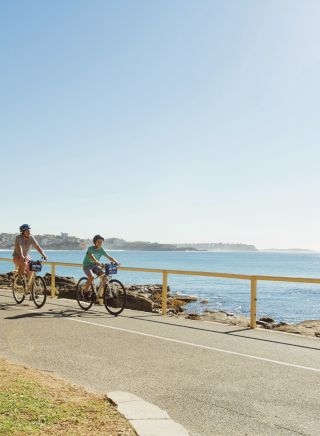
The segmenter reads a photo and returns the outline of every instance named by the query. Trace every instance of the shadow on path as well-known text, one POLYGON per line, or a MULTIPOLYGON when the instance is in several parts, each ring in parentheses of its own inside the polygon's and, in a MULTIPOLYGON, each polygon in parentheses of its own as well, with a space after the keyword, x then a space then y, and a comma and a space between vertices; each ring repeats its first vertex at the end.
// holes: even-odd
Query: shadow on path
MULTIPOLYGON (((251 328, 245 327, 239 329, 237 325, 235 330, 230 330, 230 325, 225 325, 229 330, 227 331, 221 331, 210 328, 205 328, 198 326, 189 326, 171 322, 172 318, 168 318, 168 321, 163 319, 161 314, 155 313, 148 313, 142 312, 142 315, 130 315, 123 313, 118 316, 120 318, 130 319, 147 323, 153 323, 176 327, 187 330, 203 331, 207 333, 232 336, 246 340, 257 341, 284 345, 291 347, 320 351, 320 342, 318 347, 296 344, 290 342, 254 337, 242 334, 241 333, 248 331, 254 332, 251 328)), ((91 308, 88 312, 72 308, 71 307, 62 303, 47 302, 52 306, 60 307, 61 310, 54 309, 42 310, 42 311, 32 307, 34 311, 5 317, 4 319, 11 320, 34 318, 63 318, 74 317, 90 319, 106 319, 111 320, 117 317, 91 308)), ((6 310, 6 308, 13 308, 18 306, 15 304, 5 304, 1 303, 0 310, 6 310)), ((31 308, 28 304, 19 305, 30 309, 31 308)), ((302 339, 302 336, 297 336, 302 339)))

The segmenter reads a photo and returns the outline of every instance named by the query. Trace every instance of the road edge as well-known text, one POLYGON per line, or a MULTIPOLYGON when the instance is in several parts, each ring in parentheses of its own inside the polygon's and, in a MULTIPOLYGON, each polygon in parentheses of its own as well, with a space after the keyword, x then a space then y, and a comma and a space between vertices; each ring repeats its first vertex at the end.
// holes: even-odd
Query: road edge
POLYGON ((106 397, 109 402, 116 406, 118 411, 128 420, 136 432, 138 436, 189 436, 189 432, 180 424, 172 420, 166 411, 153 404, 148 402, 129 392, 119 391, 113 391, 107 393, 106 397))

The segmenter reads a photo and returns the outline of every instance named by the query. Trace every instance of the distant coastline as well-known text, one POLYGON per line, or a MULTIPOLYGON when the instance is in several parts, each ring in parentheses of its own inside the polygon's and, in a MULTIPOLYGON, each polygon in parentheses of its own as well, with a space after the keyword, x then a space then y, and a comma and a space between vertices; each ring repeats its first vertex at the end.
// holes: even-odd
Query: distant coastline
POLYGON ((315 250, 299 248, 285 249, 280 249, 273 248, 269 249, 259 249, 260 252, 270 252, 270 253, 274 252, 278 252, 291 253, 289 252, 296 253, 313 253, 317 252, 315 250))
MULTIPOLYGON (((255 245, 238 243, 225 243, 221 242, 213 243, 195 243, 173 244, 166 244, 154 242, 142 241, 129 241, 119 238, 106 238, 105 245, 109 250, 124 251, 167 251, 200 252, 289 252, 314 253, 313 250, 297 248, 291 249, 258 249, 255 245)), ((83 239, 75 236, 71 236, 67 233, 62 233, 59 235, 53 235, 49 234, 39 235, 34 235, 41 246, 47 250, 83 250, 92 243, 92 239, 83 239)), ((0 250, 9 250, 13 249, 16 234, 6 233, 0 233, 0 250)))

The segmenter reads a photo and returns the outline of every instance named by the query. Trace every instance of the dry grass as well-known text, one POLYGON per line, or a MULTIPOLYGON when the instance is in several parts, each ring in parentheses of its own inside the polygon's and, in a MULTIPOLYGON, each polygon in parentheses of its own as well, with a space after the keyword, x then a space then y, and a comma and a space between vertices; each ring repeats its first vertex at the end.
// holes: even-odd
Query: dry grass
POLYGON ((86 392, 84 389, 70 385, 61 380, 41 372, 10 363, 0 358, 0 435, 75 435, 79 436, 86 435, 132 436, 136 434, 128 422, 117 412, 116 408, 106 401, 104 397, 86 392))

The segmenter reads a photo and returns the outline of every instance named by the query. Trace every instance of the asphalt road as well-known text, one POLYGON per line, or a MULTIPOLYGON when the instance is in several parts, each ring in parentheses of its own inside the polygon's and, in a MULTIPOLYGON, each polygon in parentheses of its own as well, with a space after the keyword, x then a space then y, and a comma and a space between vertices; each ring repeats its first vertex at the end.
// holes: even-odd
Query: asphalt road
POLYGON ((95 307, 87 313, 81 311, 73 300, 49 300, 45 307, 39 310, 34 308, 31 302, 16 306, 10 291, 0 290, 0 356, 57 375, 92 391, 105 393, 116 390, 128 391, 167 410, 171 418, 183 425, 193 435, 320 435, 320 339, 303 337, 277 332, 247 329, 206 322, 172 318, 163 319, 160 315, 128 310, 116 318, 107 314, 103 307, 95 307))

